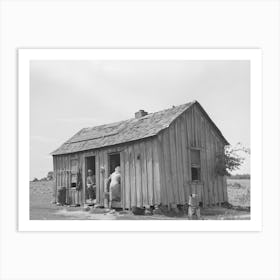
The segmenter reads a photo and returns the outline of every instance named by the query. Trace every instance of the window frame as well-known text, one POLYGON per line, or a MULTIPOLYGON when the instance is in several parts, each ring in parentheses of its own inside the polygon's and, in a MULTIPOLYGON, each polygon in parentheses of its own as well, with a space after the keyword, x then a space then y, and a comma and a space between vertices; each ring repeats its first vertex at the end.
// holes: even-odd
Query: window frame
POLYGON ((201 182, 201 149, 196 147, 191 147, 190 150, 190 163, 191 182, 192 182, 196 183, 201 182), (197 151, 199 154, 199 164, 193 163, 192 162, 192 157, 191 155, 192 151, 197 151), (194 168, 198 169, 198 178, 197 180, 193 180, 193 176, 192 169, 194 168))

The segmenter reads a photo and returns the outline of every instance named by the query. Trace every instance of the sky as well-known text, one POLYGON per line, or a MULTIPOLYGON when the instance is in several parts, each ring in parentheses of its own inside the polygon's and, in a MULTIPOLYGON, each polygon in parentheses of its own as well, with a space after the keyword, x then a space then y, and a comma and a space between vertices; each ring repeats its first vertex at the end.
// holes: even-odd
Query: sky
MULTIPOLYGON (((235 146, 240 141, 245 147, 250 148, 250 61, 189 61, 185 60, 171 61, 89 61, 65 61, 35 60, 30 62, 30 179, 44 177, 53 169, 51 152, 84 127, 94 126, 124 120, 134 117, 134 113, 141 108, 151 113, 195 100, 200 103, 231 145, 235 146)), ((250 173, 250 157, 245 155, 246 159, 243 165, 235 173, 250 173)))

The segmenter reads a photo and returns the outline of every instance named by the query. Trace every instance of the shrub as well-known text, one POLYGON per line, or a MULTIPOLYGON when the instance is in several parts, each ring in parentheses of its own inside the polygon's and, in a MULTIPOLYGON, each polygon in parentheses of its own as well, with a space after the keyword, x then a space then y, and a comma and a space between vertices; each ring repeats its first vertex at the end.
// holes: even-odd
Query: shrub
POLYGON ((250 154, 250 150, 248 148, 244 148, 239 142, 236 147, 233 147, 229 145, 225 147, 224 153, 223 154, 219 153, 216 157, 216 161, 215 172, 217 175, 224 176, 230 176, 230 172, 237 170, 244 161, 244 158, 237 154, 239 152, 243 152, 249 154, 250 154))

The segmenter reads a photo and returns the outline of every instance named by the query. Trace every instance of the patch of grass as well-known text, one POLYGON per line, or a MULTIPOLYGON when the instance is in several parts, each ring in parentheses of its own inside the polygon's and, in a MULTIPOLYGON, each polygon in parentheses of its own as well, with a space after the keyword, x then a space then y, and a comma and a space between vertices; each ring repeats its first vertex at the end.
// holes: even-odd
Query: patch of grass
POLYGON ((250 179, 227 179, 227 180, 228 200, 231 205, 238 206, 246 207, 250 206, 250 179))

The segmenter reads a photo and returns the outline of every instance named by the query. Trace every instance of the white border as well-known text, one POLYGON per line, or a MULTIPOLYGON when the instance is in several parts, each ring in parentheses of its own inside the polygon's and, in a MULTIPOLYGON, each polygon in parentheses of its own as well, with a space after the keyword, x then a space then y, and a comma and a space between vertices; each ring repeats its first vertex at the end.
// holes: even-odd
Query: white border
POLYGON ((262 227, 262 107, 262 94, 261 49, 18 49, 18 91, 19 105, 18 124, 19 136, 18 143, 19 151, 18 210, 18 230, 21 231, 261 231, 262 227), (139 220, 135 221, 111 220, 29 220, 29 164, 29 143, 29 66, 30 60, 176 60, 249 60, 251 64, 251 186, 251 220, 177 220, 139 220))

